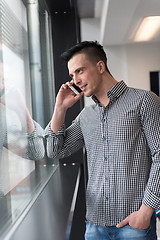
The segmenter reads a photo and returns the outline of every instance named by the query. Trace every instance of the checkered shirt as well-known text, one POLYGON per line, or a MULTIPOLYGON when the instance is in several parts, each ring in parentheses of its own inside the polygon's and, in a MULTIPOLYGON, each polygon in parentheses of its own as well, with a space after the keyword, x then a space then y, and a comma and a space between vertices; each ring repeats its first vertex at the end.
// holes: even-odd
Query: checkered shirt
POLYGON ((113 86, 107 94, 111 101, 106 108, 94 97, 95 104, 84 108, 69 128, 62 127, 56 135, 52 132, 49 124, 46 129, 47 151, 49 158, 62 158, 68 156, 81 148, 85 145, 87 154, 88 174, 88 180, 86 194, 86 205, 87 209, 86 216, 87 220, 95 224, 103 226, 111 226, 115 225, 133 212, 138 210, 142 203, 152 208, 158 209, 160 206, 160 98, 152 92, 128 87, 122 80, 113 86))
POLYGON ((44 138, 44 130, 38 123, 34 121, 34 124, 35 128, 31 135, 27 134, 28 140, 27 149, 26 158, 33 160, 41 160, 45 157, 45 153, 44 138))

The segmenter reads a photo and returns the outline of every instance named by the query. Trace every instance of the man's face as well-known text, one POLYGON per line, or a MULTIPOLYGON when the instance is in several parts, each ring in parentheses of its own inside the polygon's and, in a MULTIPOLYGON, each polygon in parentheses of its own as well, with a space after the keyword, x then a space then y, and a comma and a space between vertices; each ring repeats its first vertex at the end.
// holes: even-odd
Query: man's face
POLYGON ((99 90, 101 82, 101 75, 98 68, 97 64, 93 64, 92 62, 87 59, 84 53, 81 53, 74 55, 68 62, 69 75, 70 75, 73 80, 73 81, 84 93, 86 97, 88 97, 96 94, 99 90))

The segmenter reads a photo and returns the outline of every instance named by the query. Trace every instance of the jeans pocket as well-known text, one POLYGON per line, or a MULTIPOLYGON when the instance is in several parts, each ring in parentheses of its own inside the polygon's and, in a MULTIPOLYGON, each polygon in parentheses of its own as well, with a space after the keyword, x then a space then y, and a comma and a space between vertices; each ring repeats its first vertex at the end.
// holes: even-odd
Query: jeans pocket
POLYGON ((143 229, 134 228, 129 225, 128 225, 130 228, 136 231, 137 230, 138 231, 139 230, 146 233, 146 234, 151 230, 151 226, 147 227, 149 228, 143 229))
POLYGON ((132 239, 130 240, 134 239, 149 240, 150 240, 149 234, 151 227, 150 227, 146 229, 137 229, 132 227, 128 225, 127 225, 123 227, 122 227, 119 233, 120 240, 121 239, 132 239))

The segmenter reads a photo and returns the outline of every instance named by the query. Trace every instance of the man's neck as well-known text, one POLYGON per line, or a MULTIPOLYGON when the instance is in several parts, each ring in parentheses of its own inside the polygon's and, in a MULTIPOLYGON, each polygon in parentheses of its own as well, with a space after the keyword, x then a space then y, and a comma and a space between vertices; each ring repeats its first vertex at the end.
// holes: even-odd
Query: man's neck
POLYGON ((103 78, 102 83, 102 87, 100 92, 96 94, 96 96, 100 103, 104 105, 105 108, 109 103, 110 99, 108 98, 107 93, 115 84, 117 84, 118 81, 113 78, 110 74, 108 74, 103 78))

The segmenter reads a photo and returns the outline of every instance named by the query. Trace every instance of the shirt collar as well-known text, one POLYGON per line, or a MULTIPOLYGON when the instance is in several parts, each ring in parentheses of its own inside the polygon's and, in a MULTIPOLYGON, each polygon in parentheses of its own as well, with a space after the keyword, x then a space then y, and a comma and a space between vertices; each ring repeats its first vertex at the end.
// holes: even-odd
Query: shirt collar
MULTIPOLYGON (((119 82, 112 87, 107 93, 108 99, 109 97, 111 102, 113 99, 116 99, 120 97, 122 93, 126 90, 127 86, 124 82, 123 80, 119 82)), ((92 97, 93 101, 100 104, 99 100, 96 98, 97 97, 93 95, 92 97)))

